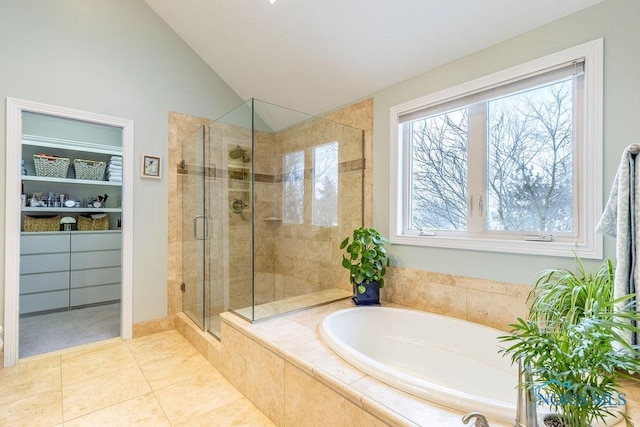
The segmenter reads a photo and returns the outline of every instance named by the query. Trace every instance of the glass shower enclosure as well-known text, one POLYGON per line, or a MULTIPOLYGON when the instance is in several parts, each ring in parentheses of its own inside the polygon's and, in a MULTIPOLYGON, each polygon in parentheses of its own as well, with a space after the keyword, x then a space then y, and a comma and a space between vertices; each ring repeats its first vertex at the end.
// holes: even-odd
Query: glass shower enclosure
POLYGON ((220 118, 202 127, 184 141, 178 170, 182 201, 182 253, 183 311, 202 329, 220 337, 220 313, 228 311, 254 322, 284 313, 351 297, 351 288, 347 271, 341 267, 342 255, 338 244, 355 229, 363 225, 364 139, 363 130, 257 100, 251 99, 220 118))

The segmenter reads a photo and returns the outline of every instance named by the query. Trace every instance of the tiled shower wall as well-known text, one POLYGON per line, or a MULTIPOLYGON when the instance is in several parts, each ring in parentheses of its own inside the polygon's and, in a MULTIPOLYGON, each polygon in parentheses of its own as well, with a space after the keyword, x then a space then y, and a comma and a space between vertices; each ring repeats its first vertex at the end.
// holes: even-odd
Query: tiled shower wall
MULTIPOLYGON (((341 265, 342 256, 339 248, 340 242, 356 228, 362 226, 363 198, 363 132, 359 129, 324 120, 315 120, 276 134, 276 175, 281 182, 284 173, 282 160, 287 153, 296 152, 304 152, 304 197, 302 223, 298 224, 284 221, 273 224, 272 229, 275 239, 275 291, 277 300, 331 288, 350 288, 347 272, 341 265), (313 148, 334 142, 338 142, 338 181, 337 226, 325 226, 315 225, 312 217, 314 190, 313 186, 314 162, 313 148)), ((276 183, 278 201, 282 201, 282 183, 276 183)))

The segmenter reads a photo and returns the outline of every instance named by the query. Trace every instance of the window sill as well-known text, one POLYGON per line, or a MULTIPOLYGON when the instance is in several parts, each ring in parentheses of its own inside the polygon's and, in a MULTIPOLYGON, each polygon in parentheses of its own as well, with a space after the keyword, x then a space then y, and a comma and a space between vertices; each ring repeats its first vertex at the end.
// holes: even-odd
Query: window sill
POLYGON ((602 259, 603 251, 603 236, 595 236, 592 242, 583 243, 563 242, 551 242, 479 238, 440 236, 426 236, 392 235, 390 239, 391 244, 468 250, 524 254, 574 258, 575 254, 586 259, 602 259))

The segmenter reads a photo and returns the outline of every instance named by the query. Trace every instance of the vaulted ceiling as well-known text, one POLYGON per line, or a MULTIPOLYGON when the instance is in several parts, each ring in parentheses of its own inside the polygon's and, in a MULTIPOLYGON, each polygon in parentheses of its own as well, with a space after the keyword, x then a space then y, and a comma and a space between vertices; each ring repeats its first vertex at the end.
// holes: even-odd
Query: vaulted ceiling
POLYGON ((233 89, 244 99, 255 98, 313 114, 319 114, 370 95, 379 90, 597 3, 604 0, 299 0, 277 0, 273 5, 267 0, 145 0, 148 5, 233 89))

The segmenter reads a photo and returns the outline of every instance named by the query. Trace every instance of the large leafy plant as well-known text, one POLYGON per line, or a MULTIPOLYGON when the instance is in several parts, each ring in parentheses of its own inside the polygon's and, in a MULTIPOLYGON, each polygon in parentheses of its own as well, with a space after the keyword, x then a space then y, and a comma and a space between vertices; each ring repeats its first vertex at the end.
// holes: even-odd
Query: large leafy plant
MULTIPOLYGON (((584 427, 615 413, 617 405, 624 403, 624 396, 619 395, 619 379, 640 371, 640 356, 637 346, 629 344, 623 335, 628 332, 640 332, 634 323, 640 320, 640 316, 635 308, 635 294, 614 298, 614 269, 611 261, 606 260, 593 275, 588 273, 582 261, 576 257, 577 273, 562 269, 547 270, 538 280, 528 298, 530 305, 528 320, 519 318, 510 335, 501 337, 502 341, 512 345, 503 351, 511 357, 513 362, 520 360, 529 370, 534 380, 532 384, 523 385, 529 390, 533 389, 537 398, 541 396, 536 390, 545 390, 552 410, 558 413, 565 427, 584 427)), ((633 425, 626 415, 627 425, 633 425)))
POLYGON ((357 288, 359 293, 362 294, 366 291, 364 284, 368 284, 374 282, 378 282, 380 288, 384 287, 384 276, 389 265, 390 261, 384 245, 389 244, 389 240, 373 228, 359 228, 354 230, 353 235, 344 239, 339 248, 345 250, 343 257, 342 266, 350 271, 350 280, 357 288))

